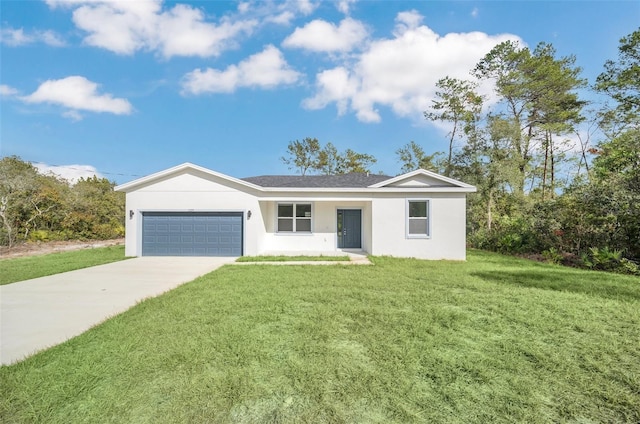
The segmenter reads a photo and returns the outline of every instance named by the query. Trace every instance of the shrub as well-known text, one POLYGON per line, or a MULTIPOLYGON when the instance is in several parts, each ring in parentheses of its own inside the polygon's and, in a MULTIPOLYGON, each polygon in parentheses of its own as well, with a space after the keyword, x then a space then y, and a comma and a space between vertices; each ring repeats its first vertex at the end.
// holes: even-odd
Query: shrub
POLYGON ((557 265, 562 264, 564 260, 564 256, 555 248, 551 248, 542 252, 542 254, 546 261, 557 265))
POLYGON ((42 241, 40 242, 48 241, 50 240, 50 236, 49 231, 45 230, 36 230, 29 233, 28 240, 33 242, 37 242, 42 241))
POLYGON ((640 276, 640 265, 626 258, 622 258, 620 261, 620 265, 618 268, 621 273, 640 276))
POLYGON ((608 247, 601 248, 591 247, 588 252, 582 254, 582 263, 588 268, 596 270, 607 271, 626 274, 636 275, 640 275, 640 266, 634 262, 626 258, 623 258, 623 252, 620 250, 613 250, 608 247))

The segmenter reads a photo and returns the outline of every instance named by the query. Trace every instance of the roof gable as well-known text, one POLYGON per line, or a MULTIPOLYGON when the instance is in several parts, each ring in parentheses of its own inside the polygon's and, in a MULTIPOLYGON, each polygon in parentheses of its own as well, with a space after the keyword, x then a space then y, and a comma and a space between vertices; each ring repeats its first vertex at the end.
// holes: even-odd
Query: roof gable
POLYGON ((400 175, 378 183, 368 186, 372 188, 452 188, 476 189, 475 187, 457 180, 423 169, 419 169, 414 171, 400 175))
POLYGON ((177 166, 149 175, 115 187, 115 191, 119 191, 128 192, 136 190, 146 186, 154 184, 186 174, 188 174, 205 179, 212 179, 233 187, 255 189, 260 191, 260 187, 248 182, 220 173, 187 162, 177 166))

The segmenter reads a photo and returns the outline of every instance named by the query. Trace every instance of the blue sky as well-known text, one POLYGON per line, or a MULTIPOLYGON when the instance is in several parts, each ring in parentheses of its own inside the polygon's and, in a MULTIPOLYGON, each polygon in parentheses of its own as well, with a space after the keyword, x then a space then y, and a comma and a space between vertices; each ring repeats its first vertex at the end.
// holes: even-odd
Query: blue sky
POLYGON ((387 1, 201 1, 3 0, 0 4, 1 43, 0 88, 0 155, 16 155, 69 178, 95 173, 121 183, 188 161, 237 177, 294 173, 280 161, 289 141, 309 137, 376 156, 373 171, 395 175, 401 170, 394 151, 413 139, 429 152, 446 150, 446 131, 424 121, 422 113, 433 99, 435 81, 447 75, 466 79, 473 65, 498 42, 515 39, 531 47, 542 41, 553 44, 560 55, 575 54, 584 76, 592 83, 607 59, 616 58, 619 39, 639 28, 640 1, 513 1, 509 2, 387 1))

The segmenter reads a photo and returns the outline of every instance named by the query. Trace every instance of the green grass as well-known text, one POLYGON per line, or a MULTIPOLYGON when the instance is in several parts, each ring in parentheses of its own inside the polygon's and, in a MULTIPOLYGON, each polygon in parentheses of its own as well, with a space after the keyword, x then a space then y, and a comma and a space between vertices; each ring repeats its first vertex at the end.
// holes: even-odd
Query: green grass
POLYGON ((0 422, 69 423, 149 422, 272 423, 514 423, 636 423, 640 421, 640 279, 630 277, 565 268, 471 250, 467 262, 434 262, 374 257, 375 267, 227 266, 157 298, 150 299, 82 335, 13 366, 0 368, 0 422))
POLYGON ((109 247, 86 249, 42 255, 26 257, 3 259, 0 260, 0 285, 2 285, 34 278, 56 274, 64 272, 117 261, 125 259, 124 252, 124 246, 109 246, 109 247))
POLYGON ((236 262, 289 262, 312 261, 350 261, 349 256, 326 256, 322 255, 318 256, 289 256, 280 255, 276 256, 244 256, 237 259, 236 262))

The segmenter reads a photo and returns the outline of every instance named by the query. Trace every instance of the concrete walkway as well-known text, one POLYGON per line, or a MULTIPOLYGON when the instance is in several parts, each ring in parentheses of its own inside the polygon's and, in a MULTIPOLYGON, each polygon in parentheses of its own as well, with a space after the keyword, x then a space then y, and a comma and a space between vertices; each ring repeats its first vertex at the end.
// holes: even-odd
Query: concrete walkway
POLYGON ((19 361, 36 352, 63 342, 82 333, 110 317, 125 311, 145 298, 154 297, 212 271, 225 264, 233 262, 237 258, 169 257, 142 257, 108 264, 0 286, 0 364, 5 365, 19 361))
MULTIPOLYGON (((291 261, 263 261, 241 262, 234 262, 233 265, 372 265, 365 253, 345 252, 338 252, 338 254, 331 253, 329 254, 323 252, 318 254, 305 252, 302 256, 314 256, 318 257, 325 256, 348 256, 349 260, 347 261, 333 261, 329 260, 325 261, 320 260, 306 261, 301 260, 291 261)), ((300 256, 300 253, 290 252, 283 252, 267 253, 263 256, 300 256)))

